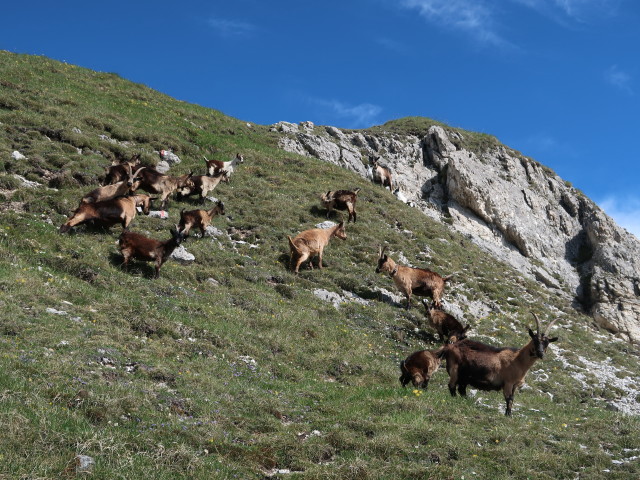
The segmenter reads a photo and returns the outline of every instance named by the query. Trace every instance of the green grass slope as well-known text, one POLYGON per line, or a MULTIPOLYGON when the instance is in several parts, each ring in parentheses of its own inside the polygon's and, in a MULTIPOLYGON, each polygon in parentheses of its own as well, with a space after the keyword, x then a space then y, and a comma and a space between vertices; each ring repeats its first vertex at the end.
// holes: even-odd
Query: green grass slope
MULTIPOLYGON (((568 303, 491 258, 462 237, 399 202, 385 190, 335 166, 282 152, 268 127, 247 124, 216 111, 180 102, 112 74, 95 72, 43 58, 0 52, 0 429, 0 478, 75 478, 75 455, 93 457, 92 478, 390 478, 588 479, 640 477, 640 421, 604 407, 624 393, 587 371, 581 381, 567 363, 585 359, 614 366, 620 378, 638 378, 638 351, 599 333, 568 303), (115 243, 121 227, 108 232, 80 227, 65 236, 57 232, 82 195, 94 188, 111 160, 141 153, 143 162, 154 163, 160 149, 171 149, 183 159, 170 173, 204 172, 202 155, 227 160, 238 151, 246 157, 229 184, 221 184, 213 194, 224 201, 227 215, 212 222, 227 235, 189 239, 184 245, 197 259, 188 265, 169 260, 155 281, 151 264, 137 263, 125 274, 115 243), (492 305, 493 313, 482 318, 465 317, 474 325, 474 336, 496 345, 523 346, 533 311, 546 321, 560 315, 558 348, 533 367, 526 389, 516 395, 513 418, 504 418, 502 393, 486 391, 465 399, 449 397, 446 370, 438 371, 426 393, 398 386, 398 362, 417 349, 438 347, 417 303, 408 311, 381 301, 378 288, 396 291, 389 277, 374 274, 378 245, 385 242, 416 264, 444 273, 461 272, 445 299, 492 305), (297 278, 288 271, 287 237, 326 219, 316 199, 328 189, 360 187, 357 224, 347 225, 347 241, 334 240, 325 251, 325 270, 302 270, 297 278), (315 289, 352 292, 369 303, 344 302, 337 308, 313 295, 315 289), (42 184, 28 189, 15 175, 42 184), (16 149, 28 158, 18 161, 10 156, 16 149)), ((167 220, 137 216, 130 230, 165 240, 181 208, 196 208, 193 203, 173 201, 167 220)))

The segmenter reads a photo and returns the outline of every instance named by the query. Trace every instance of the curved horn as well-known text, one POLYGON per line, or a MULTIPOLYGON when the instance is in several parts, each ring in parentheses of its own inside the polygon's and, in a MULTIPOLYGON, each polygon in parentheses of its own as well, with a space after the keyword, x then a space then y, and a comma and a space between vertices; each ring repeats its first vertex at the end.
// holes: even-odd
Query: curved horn
POLYGON ((146 167, 142 167, 138 169, 135 173, 135 174, 132 175, 133 178, 137 177, 141 170, 142 171, 146 167))
POLYGON ((539 335, 540 331, 540 323, 538 318, 536 314, 532 312, 532 314, 536 322, 536 327, 537 327, 536 331, 539 335))
POLYGON ((379 248, 379 257, 382 258, 387 248, 387 246, 382 247, 381 245, 379 248))
POLYGON ((544 332, 544 335, 546 335, 550 330, 557 320, 559 320, 559 318, 557 318, 555 319, 549 323, 549 324, 546 328, 544 332))

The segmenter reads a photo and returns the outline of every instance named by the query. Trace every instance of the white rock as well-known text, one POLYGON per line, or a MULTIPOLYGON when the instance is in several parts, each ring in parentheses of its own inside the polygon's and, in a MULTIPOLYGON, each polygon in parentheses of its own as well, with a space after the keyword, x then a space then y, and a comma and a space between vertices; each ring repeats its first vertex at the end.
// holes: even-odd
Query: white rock
POLYGON ((189 263, 195 261, 195 256, 187 251, 183 245, 179 245, 171 254, 171 258, 181 263, 189 263))
POLYGON ((28 158, 22 154, 18 151, 13 151, 11 155, 11 158, 14 160, 22 160, 28 158))

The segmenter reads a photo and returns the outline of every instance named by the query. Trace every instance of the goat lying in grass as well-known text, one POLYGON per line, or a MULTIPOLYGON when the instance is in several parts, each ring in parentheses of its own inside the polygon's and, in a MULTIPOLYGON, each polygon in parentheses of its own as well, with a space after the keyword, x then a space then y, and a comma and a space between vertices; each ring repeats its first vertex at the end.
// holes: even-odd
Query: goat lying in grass
POLYGON ((326 229, 317 228, 304 231, 300 233, 294 238, 288 237, 291 255, 290 260, 290 268, 297 274, 302 263, 308 259, 310 268, 313 269, 312 259, 316 254, 318 257, 318 267, 322 269, 322 264, 323 250, 334 236, 343 240, 347 238, 344 226, 344 221, 337 225, 326 229))
POLYGON ((414 387, 418 388, 427 389, 429 381, 435 372, 439 369, 441 361, 439 357, 443 348, 434 351, 424 350, 418 351, 408 356, 406 360, 403 360, 400 364, 401 375, 399 380, 403 388, 411 381, 414 387))
POLYGON ((203 238, 206 229, 211 223, 212 219, 217 215, 225 215, 224 204, 219 200, 211 210, 199 210, 201 209, 186 211, 182 210, 179 224, 177 229, 182 232, 186 238, 189 234, 191 228, 195 227, 199 228, 203 238))
POLYGON ((403 266, 398 264, 384 253, 387 247, 379 247, 379 255, 376 273, 385 272, 389 274, 398 288, 406 297, 407 303, 405 308, 410 309, 410 301, 412 295, 423 296, 432 296, 434 307, 441 308, 441 301, 446 282, 451 279, 454 274, 444 277, 434 272, 424 269, 403 266))
POLYGON ((219 183, 223 181, 228 183, 229 179, 227 170, 222 170, 214 172, 213 176, 204 175, 192 176, 185 182, 183 186, 178 189, 178 199, 196 194, 200 195, 201 202, 204 203, 208 193, 214 190, 219 183))
POLYGON ((360 190, 360 187, 352 191, 346 190, 330 191, 320 196, 323 207, 327 209, 327 219, 334 209, 337 210, 348 211, 349 216, 347 221, 349 222, 353 219, 354 224, 356 221, 356 212, 355 207, 357 200, 357 195, 360 190))
POLYGON ((109 200, 92 203, 81 203, 67 221, 67 222, 60 227, 60 233, 68 232, 72 227, 89 222, 108 228, 118 223, 122 225, 123 229, 127 229, 135 217, 138 206, 146 216, 147 215, 152 201, 156 199, 140 194, 127 197, 122 196, 109 200))
POLYGON ((426 312, 425 315, 431 327, 436 330, 441 341, 446 341, 446 343, 452 343, 466 338, 466 333, 470 326, 463 327, 461 323, 452 315, 441 310, 429 306, 427 300, 422 300, 426 312))
POLYGON ((445 358, 450 379, 448 384, 451 395, 456 396, 456 387, 460 395, 465 396, 468 385, 481 390, 502 390, 506 403, 505 415, 511 415, 514 396, 516 389, 523 385, 526 374, 536 360, 543 358, 549 343, 557 341, 558 337, 548 338, 547 333, 558 319, 552 321, 547 327, 544 333, 540 333, 540 324, 537 316, 533 314, 536 321, 537 330, 535 334, 529 327, 528 332, 531 339, 523 348, 498 348, 467 339, 445 346, 442 351, 441 356, 445 358))
POLYGON ((159 278, 159 271, 161 267, 171 255, 175 249, 183 241, 184 237, 183 233, 178 230, 176 225, 176 229, 171 229, 171 238, 165 241, 160 241, 152 239, 137 233, 127 231, 123 231, 118 240, 119 248, 123 256, 124 269, 128 271, 128 264, 131 258, 146 261, 155 261, 155 278, 159 278))

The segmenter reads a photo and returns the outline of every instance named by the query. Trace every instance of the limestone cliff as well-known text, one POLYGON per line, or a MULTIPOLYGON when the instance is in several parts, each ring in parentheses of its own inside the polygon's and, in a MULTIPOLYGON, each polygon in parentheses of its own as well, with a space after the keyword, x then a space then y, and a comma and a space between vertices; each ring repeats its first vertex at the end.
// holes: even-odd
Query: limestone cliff
POLYGON ((546 167, 495 141, 476 146, 469 138, 476 134, 433 124, 422 134, 397 133, 380 130, 344 131, 334 127, 316 127, 308 121, 298 125, 281 122, 271 128, 281 133, 280 146, 286 151, 316 157, 370 177, 368 156, 379 157, 393 172, 398 198, 420 209, 432 218, 444 221, 498 258, 510 264, 526 275, 576 298, 576 308, 582 308, 602 326, 640 343, 640 240, 620 227, 593 202, 546 167))

